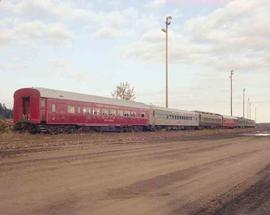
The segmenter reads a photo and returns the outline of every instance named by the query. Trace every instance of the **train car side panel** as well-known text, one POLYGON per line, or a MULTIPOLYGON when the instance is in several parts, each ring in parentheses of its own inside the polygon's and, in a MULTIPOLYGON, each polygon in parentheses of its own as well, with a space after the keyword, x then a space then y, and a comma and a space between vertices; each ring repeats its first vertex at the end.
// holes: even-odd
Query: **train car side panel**
POLYGON ((199 114, 194 112, 188 111, 184 111, 173 109, 168 109, 157 107, 152 107, 153 116, 151 118, 151 124, 152 126, 171 127, 184 127, 182 128, 189 127, 198 127, 199 123, 199 114))
POLYGON ((104 104, 93 103, 89 102, 81 102, 68 100, 52 99, 48 99, 48 110, 47 108, 48 116, 48 124, 64 124, 86 126, 130 126, 141 125, 141 126, 149 124, 149 110, 145 109, 136 108, 130 107, 126 107, 104 104))
POLYGON ((235 128, 239 127, 239 125, 238 121, 236 117, 224 116, 223 117, 223 128, 235 128))

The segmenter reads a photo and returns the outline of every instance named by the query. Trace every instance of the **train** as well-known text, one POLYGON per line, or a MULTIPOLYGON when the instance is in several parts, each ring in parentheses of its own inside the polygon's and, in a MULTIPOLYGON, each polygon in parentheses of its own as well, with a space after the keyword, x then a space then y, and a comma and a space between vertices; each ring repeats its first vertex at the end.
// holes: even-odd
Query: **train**
POLYGON ((14 95, 13 118, 15 124, 18 130, 29 130, 34 133, 71 132, 75 130, 88 131, 92 130, 97 131, 146 131, 167 130, 217 128, 248 128, 257 126, 255 121, 240 117, 232 117, 219 114, 200 111, 190 111, 160 107, 139 102, 116 99, 59 90, 44 88, 22 88, 15 91, 14 95))

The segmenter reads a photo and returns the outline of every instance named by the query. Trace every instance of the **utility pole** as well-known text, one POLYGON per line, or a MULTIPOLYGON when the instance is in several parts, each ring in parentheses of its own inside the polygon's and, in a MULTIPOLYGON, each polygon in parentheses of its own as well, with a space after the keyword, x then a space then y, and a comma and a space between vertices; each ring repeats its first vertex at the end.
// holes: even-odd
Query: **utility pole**
POLYGON ((255 123, 257 120, 257 107, 255 107, 255 123))
POLYGON ((252 103, 250 101, 250 110, 249 108, 250 114, 250 119, 252 119, 252 103))
POLYGON ((165 74, 166 82, 166 108, 168 108, 168 27, 171 23, 172 18, 171 16, 167 16, 165 22, 165 29, 162 29, 162 30, 166 35, 166 61, 165 65, 166 75, 165 74))
POLYGON ((250 118, 249 114, 250 104, 250 98, 248 98, 247 105, 247 118, 249 119, 250 118))
POLYGON ((231 103, 230 107, 231 111, 231 117, 233 115, 233 111, 232 102, 232 89, 233 91, 232 81, 234 72, 232 69, 230 73, 231 87, 231 103))
POLYGON ((245 118, 245 93, 246 89, 244 87, 243 92, 243 118, 245 118))

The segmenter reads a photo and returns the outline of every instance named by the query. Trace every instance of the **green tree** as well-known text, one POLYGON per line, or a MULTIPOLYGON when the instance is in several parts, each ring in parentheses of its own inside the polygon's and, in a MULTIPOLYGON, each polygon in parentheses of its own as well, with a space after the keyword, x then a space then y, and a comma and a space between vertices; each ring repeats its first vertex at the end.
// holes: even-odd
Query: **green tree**
POLYGON ((121 82, 117 87, 116 85, 116 89, 113 91, 112 96, 115 98, 125 100, 134 100, 136 99, 135 94, 134 87, 131 87, 129 83, 127 82, 121 82))
POLYGON ((0 103, 0 118, 12 118, 12 110, 6 107, 5 104, 0 103))

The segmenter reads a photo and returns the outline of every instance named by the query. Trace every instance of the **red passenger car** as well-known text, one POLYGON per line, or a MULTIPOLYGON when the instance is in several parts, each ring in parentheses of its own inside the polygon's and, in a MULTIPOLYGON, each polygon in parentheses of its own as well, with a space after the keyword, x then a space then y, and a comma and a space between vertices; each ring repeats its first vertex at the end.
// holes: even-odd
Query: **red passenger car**
POLYGON ((223 116, 223 128, 235 128, 239 127, 239 123, 237 118, 235 117, 227 116, 223 116))
POLYGON ((42 88, 24 88, 16 91, 14 95, 14 107, 13 112, 14 118, 14 122, 26 121, 34 125, 53 126, 66 126, 70 125, 78 127, 83 127, 100 128, 104 127, 109 128, 136 128, 140 129, 149 124, 149 117, 150 111, 148 106, 142 103, 130 101, 126 101, 115 99, 69 92, 42 88))

